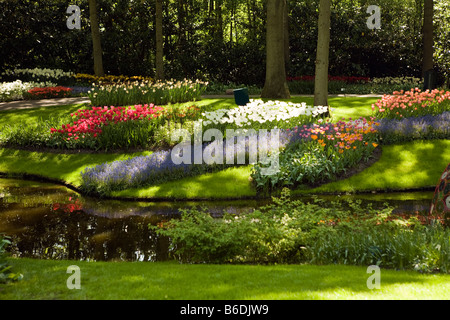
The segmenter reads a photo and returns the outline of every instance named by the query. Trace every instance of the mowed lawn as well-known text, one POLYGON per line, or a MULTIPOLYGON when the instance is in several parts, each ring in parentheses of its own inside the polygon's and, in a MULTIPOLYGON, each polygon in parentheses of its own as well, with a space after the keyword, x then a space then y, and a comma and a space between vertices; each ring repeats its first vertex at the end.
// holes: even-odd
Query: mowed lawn
MULTIPOLYGON (((450 140, 434 140, 430 141, 418 141, 395 145, 382 146, 382 158, 369 168, 350 178, 337 182, 328 183, 316 189, 298 190, 299 193, 307 192, 311 193, 352 192, 378 190, 398 190, 422 188, 429 188, 435 185, 442 171, 450 161, 450 153, 444 151, 450 149, 450 140)), ((13 175, 28 174, 50 179, 77 187, 81 186, 81 173, 85 168, 107 162, 143 155, 149 155, 152 151, 146 151, 131 153, 86 153, 64 154, 58 153, 15 150, 2 148, 0 152, 0 172, 13 175)), ((218 172, 178 180, 157 185, 114 192, 112 196, 131 198, 194 199, 219 199, 256 197, 257 193, 250 180, 251 166, 242 166, 218 172)), ((0 112, 0 126, 9 123, 16 123, 23 121, 30 124, 54 116, 66 116, 84 106, 82 104, 56 107, 46 107, 16 111, 0 112)), ((378 98, 344 97, 330 97, 330 105, 334 108, 333 119, 366 117, 371 115, 371 104, 376 102, 378 98)), ((235 106, 233 99, 205 99, 195 103, 209 110, 235 106)), ((312 103, 312 97, 295 97, 289 100, 296 103, 302 102, 312 103)))
POLYGON ((380 289, 373 288, 375 274, 365 266, 323 265, 241 265, 179 264, 175 262, 97 262, 37 260, 21 258, 9 259, 14 271, 23 275, 22 281, 0 286, 0 300, 69 299, 109 300, 128 299, 171 300, 301 300, 342 299, 346 300, 385 299, 450 299, 450 275, 438 274, 423 274, 412 271, 379 270, 380 289), (67 282, 74 284, 73 278, 69 279, 74 273, 68 272, 68 266, 76 265, 79 269, 80 289, 68 289, 67 282))

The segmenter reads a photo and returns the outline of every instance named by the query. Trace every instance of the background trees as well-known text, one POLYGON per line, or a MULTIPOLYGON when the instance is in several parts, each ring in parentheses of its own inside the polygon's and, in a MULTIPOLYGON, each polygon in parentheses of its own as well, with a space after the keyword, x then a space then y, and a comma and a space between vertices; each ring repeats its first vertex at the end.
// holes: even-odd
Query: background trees
MULTIPOLYGON (((265 78, 267 0, 164 0, 162 8, 162 43, 164 59, 163 65, 165 78, 198 78, 209 81, 242 83, 263 86, 265 78)), ((329 74, 377 77, 382 76, 422 76, 422 32, 424 0, 331 0, 331 22, 329 56, 329 74), (366 10, 369 4, 378 4, 382 10, 382 28, 378 30, 368 30, 365 23, 368 17, 366 10)), ((93 47, 91 41, 88 0, 73 0, 70 4, 78 5, 82 11, 82 30, 68 30, 66 24, 68 3, 64 0, 0 0, 0 47, 2 51, 0 58, 0 68, 4 69, 20 65, 24 67, 56 67, 76 72, 93 73, 93 47)), ((157 37, 156 4, 163 0, 97 0, 99 26, 105 73, 116 74, 156 76, 157 37)), ((287 76, 314 75, 318 29, 318 14, 319 0, 287 0, 289 40, 288 47, 287 76)), ((450 56, 449 52, 450 32, 449 0, 435 1, 434 38, 434 54, 435 66, 439 71, 441 82, 449 78, 450 56)), ((158 62, 161 55, 158 50, 158 62)))

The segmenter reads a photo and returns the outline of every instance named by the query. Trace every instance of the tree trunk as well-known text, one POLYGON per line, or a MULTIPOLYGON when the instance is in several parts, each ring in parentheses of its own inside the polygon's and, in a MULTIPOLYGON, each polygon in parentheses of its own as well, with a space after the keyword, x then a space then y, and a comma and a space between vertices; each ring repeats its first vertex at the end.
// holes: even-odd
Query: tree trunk
POLYGON ((102 58, 101 36, 100 35, 99 25, 97 11, 97 4, 96 0, 89 0, 89 6, 90 18, 91 30, 93 46, 94 70, 95 76, 103 76, 104 72, 102 58))
POLYGON ((266 75, 265 84, 261 96, 262 98, 277 99, 286 99, 290 98, 290 95, 286 80, 284 42, 284 20, 286 0, 268 0, 267 4, 266 51, 266 75))
POLYGON ((424 3, 423 34, 423 77, 426 71, 432 70, 434 65, 433 62, 433 46, 434 42, 433 35, 433 0, 425 0, 424 3))
POLYGON ((157 80, 164 80, 164 73, 163 50, 163 15, 162 4, 163 0, 156 0, 155 28, 156 34, 156 77, 157 80))
POLYGON ((317 54, 315 64, 315 78, 314 101, 314 106, 328 106, 328 79, 329 57, 330 28, 330 17, 331 13, 330 8, 330 0, 320 0, 319 8, 318 31, 317 54))
POLYGON ((290 61, 290 53, 289 32, 289 5, 288 0, 286 3, 284 17, 283 21, 284 25, 284 56, 286 69, 286 73, 289 74, 291 64, 290 61))

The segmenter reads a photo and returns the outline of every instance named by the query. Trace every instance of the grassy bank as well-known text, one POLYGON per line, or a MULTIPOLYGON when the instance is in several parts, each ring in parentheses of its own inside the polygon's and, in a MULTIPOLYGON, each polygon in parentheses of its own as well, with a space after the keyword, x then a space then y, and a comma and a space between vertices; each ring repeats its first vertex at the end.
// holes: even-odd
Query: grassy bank
MULTIPOLYGON (((382 146, 382 156, 374 165, 347 179, 326 184, 320 187, 312 189, 299 189, 294 193, 319 193, 356 192, 378 190, 402 190, 434 187, 447 164, 450 162, 450 154, 442 151, 450 149, 450 140, 433 140, 431 141, 418 141, 396 145, 382 146)), ((199 199, 208 198, 212 199, 243 198, 256 196, 256 192, 249 179, 252 166, 234 167, 220 172, 200 175, 196 177, 186 178, 154 186, 131 189, 114 192, 110 195, 117 197, 136 198, 199 199)), ((121 160, 133 156, 151 154, 147 152, 131 154, 59 154, 0 149, 0 172, 17 175, 24 174, 40 176, 69 184, 78 187, 81 183, 80 172, 87 167, 108 161, 121 160)))
MULTIPOLYGON (((433 140, 431 141, 407 143, 395 145, 381 146, 383 151, 381 159, 369 168, 345 180, 326 184, 318 188, 306 188, 295 191, 299 193, 320 193, 353 192, 379 190, 401 190, 434 187, 442 170, 450 161, 450 155, 444 151, 450 149, 450 140, 433 140)), ((68 154, 17 150, 2 148, 0 152, 0 173, 16 176, 29 175, 46 178, 73 186, 77 188, 81 185, 81 173, 85 168, 107 162, 122 160, 140 155, 149 155, 152 151, 146 151, 131 153, 76 153, 68 154)), ((252 166, 244 166, 237 168, 232 168, 219 172, 182 179, 157 185, 115 192, 110 195, 117 197, 135 198, 188 199, 212 199, 245 198, 257 196, 256 192, 249 179, 252 166)), ((53 117, 66 116, 84 106, 82 105, 67 105, 69 106, 48 107, 0 112, 0 126, 9 123, 33 123, 53 117)), ((334 119, 366 117, 372 115, 371 104, 376 102, 378 98, 358 97, 330 97, 329 101, 334 110, 332 114, 334 119)), ((206 99, 194 103, 208 110, 213 110, 235 106, 233 98, 227 99, 206 99)), ((288 101, 296 103, 304 102, 313 104, 313 97, 294 97, 288 101)))
POLYGON ((181 265, 171 262, 144 263, 124 262, 95 262, 22 259, 9 259, 16 273, 22 273, 24 277, 21 281, 0 286, 0 299, 22 300, 29 299, 81 299, 100 300, 123 299, 182 300, 212 300, 216 299, 233 300, 254 300, 351 299, 445 299, 450 297, 450 276, 438 274, 426 275, 421 273, 380 269, 380 289, 368 289, 367 281, 371 273, 367 273, 367 267, 342 266, 336 265, 325 266, 303 265, 181 265), (66 269, 71 265, 77 265, 80 269, 81 290, 69 290, 66 285, 69 275, 66 269))

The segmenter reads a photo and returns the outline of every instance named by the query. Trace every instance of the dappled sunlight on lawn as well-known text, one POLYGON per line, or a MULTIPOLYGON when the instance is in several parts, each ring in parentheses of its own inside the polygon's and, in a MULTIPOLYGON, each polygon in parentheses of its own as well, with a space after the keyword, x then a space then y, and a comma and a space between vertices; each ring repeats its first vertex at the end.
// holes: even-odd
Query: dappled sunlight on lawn
POLYGON ((184 178, 176 181, 167 182, 156 186, 129 189, 122 191, 112 192, 112 196, 131 198, 137 197, 146 198, 175 198, 179 199, 188 198, 195 199, 212 198, 236 198, 248 196, 255 196, 256 192, 249 181, 251 166, 243 166, 245 167, 230 168, 214 173, 210 173, 188 178, 184 178))
POLYGON ((418 141, 396 145, 388 145, 382 147, 383 152, 381 158, 375 164, 359 173, 345 180, 340 181, 327 184, 313 190, 316 192, 330 192, 337 191, 348 192, 368 190, 399 190, 409 188, 421 188, 425 187, 434 188, 445 166, 450 162, 450 153, 443 150, 450 150, 450 140, 432 140, 430 141, 418 141))

